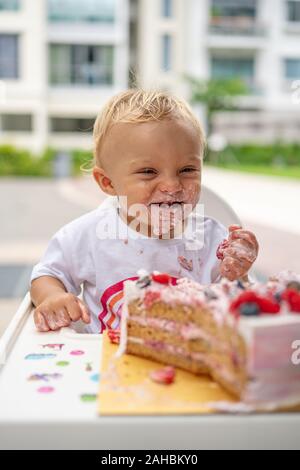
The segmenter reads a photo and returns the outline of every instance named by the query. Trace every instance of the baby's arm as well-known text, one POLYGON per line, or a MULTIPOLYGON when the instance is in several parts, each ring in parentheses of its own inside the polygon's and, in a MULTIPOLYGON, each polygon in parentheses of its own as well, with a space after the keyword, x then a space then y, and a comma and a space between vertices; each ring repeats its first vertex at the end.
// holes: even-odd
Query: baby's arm
POLYGON ((86 237, 83 231, 90 227, 84 226, 81 217, 63 227, 53 235, 43 256, 39 263, 34 266, 31 276, 31 285, 30 292, 32 300, 36 308, 34 314, 34 319, 37 329, 41 331, 57 330, 63 327, 69 326, 71 322, 81 320, 86 323, 90 323, 90 315, 87 307, 77 296, 80 294, 82 287, 87 279, 87 269, 92 269, 88 263, 89 257, 89 245, 86 241, 86 237), (88 261, 85 263, 82 262, 83 259, 88 261), (85 243, 81 243, 83 239, 85 243))
POLYGON ((86 323, 90 323, 90 316, 87 308, 83 302, 78 297, 71 293, 66 292, 65 287, 61 281, 54 277, 50 276, 42 276, 32 281, 30 293, 32 301, 36 307, 34 314, 34 318, 35 324, 38 330, 44 332, 51 330, 56 330, 70 325, 71 321, 77 321, 81 319, 86 323))

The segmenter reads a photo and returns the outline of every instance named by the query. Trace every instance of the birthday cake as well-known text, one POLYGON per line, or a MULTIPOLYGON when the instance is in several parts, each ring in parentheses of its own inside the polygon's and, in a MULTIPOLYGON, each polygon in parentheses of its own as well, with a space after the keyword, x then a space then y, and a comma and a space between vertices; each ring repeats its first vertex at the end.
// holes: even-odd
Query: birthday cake
POLYGON ((300 404, 300 276, 290 272, 284 272, 264 283, 245 283, 223 279, 220 283, 203 286, 187 278, 177 279, 162 273, 141 273, 138 280, 125 282, 119 354, 126 353, 137 355, 186 370, 195 374, 209 374, 213 380, 222 386, 246 406, 265 409, 283 408, 300 404))

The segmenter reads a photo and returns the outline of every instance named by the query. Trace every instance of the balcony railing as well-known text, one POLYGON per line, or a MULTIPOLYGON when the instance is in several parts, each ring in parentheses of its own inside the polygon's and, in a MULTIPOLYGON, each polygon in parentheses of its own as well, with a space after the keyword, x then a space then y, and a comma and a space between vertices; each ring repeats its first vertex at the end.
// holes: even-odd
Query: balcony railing
POLYGON ((64 22, 111 23, 115 22, 115 0, 48 0, 48 18, 50 22, 64 22))
POLYGON ((53 64, 52 62, 51 66, 50 81, 51 85, 56 86, 62 85, 63 86, 67 85, 74 86, 87 86, 108 85, 112 85, 113 81, 113 66, 97 64, 73 64, 66 70, 64 70, 62 64, 53 64))
POLYGON ((210 18, 209 31, 211 34, 231 36, 264 36, 266 31, 265 27, 257 22, 255 18, 247 17, 226 17, 216 16, 210 18))
POLYGON ((62 22, 65 23, 73 23, 71 22, 78 23, 112 23, 116 20, 114 15, 94 14, 80 14, 76 12, 59 12, 55 13, 52 13, 48 15, 49 22, 56 23, 62 22))

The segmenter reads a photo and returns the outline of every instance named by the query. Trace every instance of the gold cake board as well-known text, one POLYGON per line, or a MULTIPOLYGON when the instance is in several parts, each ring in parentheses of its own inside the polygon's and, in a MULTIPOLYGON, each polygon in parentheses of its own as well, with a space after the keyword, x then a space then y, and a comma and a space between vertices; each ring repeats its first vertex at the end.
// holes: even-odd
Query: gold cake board
MULTIPOLYGON (((170 385, 155 384, 149 377, 150 372, 164 366, 151 360, 125 354, 118 358, 114 357, 119 347, 111 343, 106 333, 103 333, 103 340, 100 384, 98 398, 98 413, 103 416, 124 415, 169 415, 206 414, 219 412, 208 405, 217 402, 224 402, 239 403, 235 398, 207 376, 199 376, 177 369, 174 383, 170 385)), ((300 411, 300 405, 276 410, 280 412, 291 412, 300 411)), ((263 414, 265 411, 260 410, 263 414)))
POLYGON ((155 384, 149 377, 150 372, 164 366, 151 360, 131 355, 123 355, 119 358, 114 357, 119 346, 110 343, 105 333, 103 337, 102 358, 98 406, 98 410, 101 415, 154 415, 205 414, 215 412, 207 404, 218 401, 235 402, 233 397, 207 376, 198 376, 176 368, 176 375, 174 383, 170 385, 155 384))

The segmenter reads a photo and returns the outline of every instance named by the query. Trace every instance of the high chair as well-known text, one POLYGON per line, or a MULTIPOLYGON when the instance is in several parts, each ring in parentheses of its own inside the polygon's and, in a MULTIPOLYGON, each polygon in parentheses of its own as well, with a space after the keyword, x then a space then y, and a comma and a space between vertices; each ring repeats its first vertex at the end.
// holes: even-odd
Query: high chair
MULTIPOLYGON (((294 448, 299 446, 300 424, 300 414, 294 413, 286 414, 239 416, 217 414, 192 416, 104 417, 97 416, 95 401, 98 389, 98 374, 100 370, 102 336, 82 334, 69 328, 64 328, 58 332, 38 333, 33 323, 32 306, 29 293, 27 293, 0 341, 0 449, 7 449, 148 449, 255 448, 294 448)), ((239 218, 228 204, 210 189, 202 187, 201 201, 205 206, 205 214, 216 218, 226 226, 233 224, 241 224, 239 218)))

